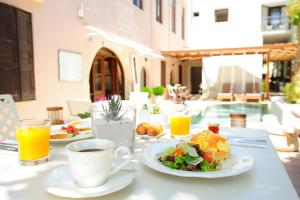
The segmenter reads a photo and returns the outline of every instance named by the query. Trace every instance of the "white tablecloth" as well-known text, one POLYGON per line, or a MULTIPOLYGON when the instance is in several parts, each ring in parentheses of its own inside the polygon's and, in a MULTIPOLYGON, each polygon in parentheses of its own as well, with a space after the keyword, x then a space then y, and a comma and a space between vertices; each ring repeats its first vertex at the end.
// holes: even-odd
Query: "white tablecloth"
MULTIPOLYGON (((269 139, 267 148, 262 148, 244 147, 252 154, 256 161, 254 168, 250 171, 240 175, 232 177, 215 179, 193 178, 182 178, 160 173, 142 165, 137 160, 133 160, 131 164, 136 169, 135 173, 136 177, 133 183, 122 190, 106 196, 95 198, 96 199, 108 199, 112 200, 116 199, 135 200, 168 200, 214 200, 218 199, 225 200, 255 200, 284 200, 294 200, 299 199, 291 182, 269 139)), ((65 146, 61 144, 59 145, 54 145, 51 154, 51 161, 46 164, 30 167, 20 166, 18 163, 17 153, 0 151, 0 200, 14 200, 16 199, 29 200, 65 199, 47 193, 43 189, 41 184, 46 174, 56 167, 67 162, 67 158, 63 148, 65 146)), ((240 135, 259 137, 266 137, 266 133, 262 130, 246 129, 221 129, 225 131, 240 135)), ((137 140, 136 150, 139 151, 152 143, 144 140, 137 140)))

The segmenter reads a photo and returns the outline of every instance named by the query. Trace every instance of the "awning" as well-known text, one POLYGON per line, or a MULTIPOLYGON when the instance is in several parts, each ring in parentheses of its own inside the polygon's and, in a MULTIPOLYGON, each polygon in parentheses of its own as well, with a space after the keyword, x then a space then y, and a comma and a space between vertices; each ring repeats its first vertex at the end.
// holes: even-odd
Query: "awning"
POLYGON ((154 50, 147 46, 141 43, 134 41, 130 39, 104 30, 94 26, 89 25, 85 25, 85 28, 93 32, 88 34, 90 35, 88 36, 99 35, 109 41, 118 44, 123 45, 125 46, 133 49, 137 51, 138 56, 149 56, 155 58, 164 58, 163 56, 154 52, 154 50))
POLYGON ((207 57, 216 56, 238 55, 242 55, 265 54, 264 59, 266 60, 269 54, 269 61, 277 61, 292 60, 296 58, 296 52, 298 47, 296 44, 288 43, 280 43, 282 44, 262 45, 264 46, 250 47, 231 48, 209 49, 197 49, 189 50, 191 49, 185 50, 163 51, 161 52, 163 56, 169 57, 173 57, 182 60, 192 60, 199 59, 207 57))

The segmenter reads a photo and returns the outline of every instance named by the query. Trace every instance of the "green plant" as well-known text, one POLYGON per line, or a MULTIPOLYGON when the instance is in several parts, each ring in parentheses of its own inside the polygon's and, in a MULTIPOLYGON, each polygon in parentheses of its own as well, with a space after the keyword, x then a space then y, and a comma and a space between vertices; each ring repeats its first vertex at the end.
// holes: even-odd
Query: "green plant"
POLYGON ((112 95, 114 96, 110 96, 108 100, 108 106, 104 106, 102 103, 102 106, 104 113, 101 113, 101 114, 107 121, 111 120, 118 121, 122 118, 125 113, 122 115, 120 115, 120 112, 122 107, 122 103, 121 96, 117 95, 112 95))
POLYGON ((290 83, 286 84, 283 91, 284 93, 284 98, 286 102, 291 103, 300 103, 300 77, 299 75, 295 75, 297 76, 292 77, 292 81, 290 83))
POLYGON ((162 86, 157 86, 152 89, 154 95, 157 96, 162 96, 164 92, 164 87, 162 86))
POLYGON ((161 110, 160 106, 156 105, 155 104, 152 108, 152 114, 161 114, 162 113, 161 110))
POLYGON ((288 15, 290 16, 292 24, 297 25, 300 21, 300 1, 298 0, 289 0, 287 5, 288 11, 288 15))
POLYGON ((148 98, 151 98, 152 94, 153 93, 151 88, 145 87, 143 87, 139 90, 142 92, 148 92, 148 98))
POLYGON ((80 113, 76 115, 81 119, 90 118, 91 116, 90 112, 83 112, 85 113, 80 113))
POLYGON ((266 90, 266 85, 264 81, 262 81, 260 85, 260 88, 261 92, 265 92, 266 90))

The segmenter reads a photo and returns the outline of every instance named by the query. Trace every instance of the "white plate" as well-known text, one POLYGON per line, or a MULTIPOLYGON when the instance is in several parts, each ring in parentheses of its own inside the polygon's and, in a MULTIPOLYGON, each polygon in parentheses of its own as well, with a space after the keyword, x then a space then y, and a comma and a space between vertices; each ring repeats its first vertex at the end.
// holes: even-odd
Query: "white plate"
POLYGON ((146 134, 146 135, 135 134, 138 135, 136 136, 142 139, 148 139, 159 138, 166 134, 166 133, 164 130, 163 132, 155 136, 150 136, 146 134))
POLYGON ((255 161, 253 157, 249 154, 247 150, 237 147, 231 145, 231 158, 224 161, 220 171, 202 172, 195 172, 179 170, 169 168, 163 165, 158 159, 163 151, 168 147, 175 146, 179 142, 163 142, 158 144, 155 144, 144 150, 140 156, 139 155, 139 160, 145 165, 155 170, 160 172, 177 176, 186 177, 191 177, 212 178, 216 178, 234 176, 245 172, 249 170, 253 167, 255 161))
POLYGON ((79 140, 91 138, 92 136, 91 130, 89 130, 89 133, 82 133, 73 137, 61 139, 50 139, 50 142, 53 143, 65 143, 79 140))
POLYGON ((68 165, 63 165, 53 170, 48 174, 46 176, 43 182, 43 188, 48 192, 57 196, 75 198, 81 198, 96 197, 106 195, 118 191, 122 189, 128 185, 133 182, 135 175, 131 172, 123 172, 121 171, 113 175, 101 186, 93 188, 81 188, 75 185, 68 165))

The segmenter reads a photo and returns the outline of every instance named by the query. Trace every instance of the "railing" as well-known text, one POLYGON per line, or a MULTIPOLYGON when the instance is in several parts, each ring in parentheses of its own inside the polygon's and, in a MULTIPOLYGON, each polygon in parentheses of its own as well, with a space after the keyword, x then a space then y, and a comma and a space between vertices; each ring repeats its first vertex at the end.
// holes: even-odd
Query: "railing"
POLYGON ((280 16, 276 17, 265 17, 262 21, 262 31, 284 31, 291 30, 291 26, 289 22, 289 18, 286 16, 280 16))

